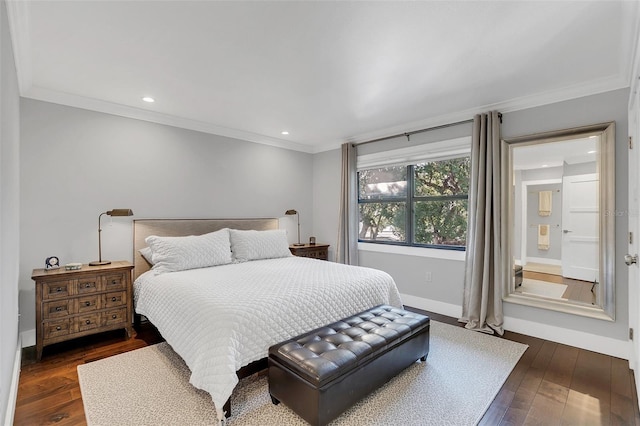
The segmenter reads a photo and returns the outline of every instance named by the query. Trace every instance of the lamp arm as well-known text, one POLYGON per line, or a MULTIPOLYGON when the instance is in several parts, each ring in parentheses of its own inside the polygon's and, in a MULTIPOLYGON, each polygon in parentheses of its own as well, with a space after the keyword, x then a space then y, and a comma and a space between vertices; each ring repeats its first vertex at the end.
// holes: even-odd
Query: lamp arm
POLYGON ((300 236, 300 226, 299 213, 297 213, 297 217, 298 221, 297 225, 298 229, 298 245, 301 245, 300 236))
POLYGON ((98 230, 99 248, 99 262, 103 261, 102 260, 101 255, 101 230, 102 232, 101 225, 101 218, 105 213, 101 213, 99 216, 98 223, 98 230))

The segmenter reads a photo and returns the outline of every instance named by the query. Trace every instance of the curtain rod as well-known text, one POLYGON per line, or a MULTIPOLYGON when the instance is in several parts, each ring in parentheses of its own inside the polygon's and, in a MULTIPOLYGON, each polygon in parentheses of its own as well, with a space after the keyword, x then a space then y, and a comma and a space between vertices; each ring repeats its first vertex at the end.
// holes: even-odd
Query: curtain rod
MULTIPOLYGON (((455 126, 468 123, 472 123, 475 119, 470 119, 447 124, 440 125, 432 127, 404 133, 394 135, 371 140, 358 143, 353 143, 353 146, 358 146, 381 141, 395 138, 405 136, 409 141, 411 135, 426 132, 455 126)), ((501 124, 502 122, 502 113, 497 113, 501 124)))
POLYGON ((471 123, 475 120, 471 119, 466 120, 442 125, 432 127, 414 131, 402 133, 390 136, 380 138, 363 142, 353 144, 354 146, 358 146, 390 139, 405 136, 409 140, 411 135, 439 129, 446 128, 468 123, 471 123))

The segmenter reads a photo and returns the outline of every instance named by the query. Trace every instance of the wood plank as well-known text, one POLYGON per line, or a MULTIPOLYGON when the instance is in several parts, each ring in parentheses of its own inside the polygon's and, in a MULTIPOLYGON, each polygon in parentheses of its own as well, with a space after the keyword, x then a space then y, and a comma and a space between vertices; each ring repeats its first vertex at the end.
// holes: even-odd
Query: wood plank
POLYGON ((580 349, 578 356, 565 409, 562 415, 561 425, 594 424, 609 425, 611 418, 610 398, 611 394, 611 371, 612 357, 580 349))
POLYGON ((627 361, 617 358, 613 358, 611 366, 611 425, 630 425, 635 423, 634 404, 632 388, 632 384, 633 377, 627 361))
POLYGON ((512 402, 506 412, 501 425, 523 424, 528 415, 541 384, 547 367, 551 360, 557 346, 557 343, 545 341, 528 369, 515 394, 512 402))
POLYGON ((633 414, 635 419, 634 423, 636 426, 640 426, 640 408, 638 404, 638 399, 637 390, 635 384, 635 375, 633 371, 634 370, 630 370, 631 380, 632 385, 631 388, 633 408, 634 412, 633 414))
POLYGON ((561 284, 563 283, 563 277, 559 275, 555 275, 544 273, 529 271, 523 271, 523 278, 527 278, 537 280, 544 281, 552 283, 561 284))
POLYGON ((571 347, 566 345, 558 344, 558 345, 545 373, 544 380, 566 388, 570 387, 573 374, 579 352, 579 348, 571 347))
POLYGON ((565 405, 569 390, 568 388, 545 380, 542 380, 531 406, 523 423, 525 425, 550 425, 559 424, 565 405))

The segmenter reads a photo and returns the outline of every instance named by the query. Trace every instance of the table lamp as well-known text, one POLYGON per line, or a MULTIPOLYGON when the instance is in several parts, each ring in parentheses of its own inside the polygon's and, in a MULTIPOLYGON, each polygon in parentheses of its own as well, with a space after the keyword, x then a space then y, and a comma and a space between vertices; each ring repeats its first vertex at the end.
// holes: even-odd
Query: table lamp
POLYGON ((299 214, 296 210, 292 209, 285 211, 285 215, 296 215, 297 217, 297 230, 298 242, 293 244, 295 246, 303 246, 304 244, 300 242, 300 227, 299 214))
POLYGON ((88 264, 91 266, 97 266, 106 265, 111 263, 111 261, 105 260, 103 261, 101 257, 101 218, 104 214, 111 216, 132 216, 133 214, 132 209, 115 209, 99 214, 98 236, 99 244, 99 258, 97 261, 93 261, 88 264))

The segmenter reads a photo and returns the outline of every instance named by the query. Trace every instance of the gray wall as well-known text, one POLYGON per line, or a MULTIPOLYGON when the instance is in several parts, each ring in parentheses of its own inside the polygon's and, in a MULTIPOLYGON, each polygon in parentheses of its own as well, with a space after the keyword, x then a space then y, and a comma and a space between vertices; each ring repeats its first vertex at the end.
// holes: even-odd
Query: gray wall
MULTIPOLYGON (((628 88, 600 94, 504 114, 501 134, 506 138, 585 125, 612 121, 616 121, 616 211, 627 211, 628 168, 627 161, 627 120, 628 88)), ((406 294, 455 305, 462 305, 463 277, 463 261, 436 259, 413 256, 360 251, 360 264, 388 271, 394 278, 401 292, 406 294), (425 271, 433 271, 432 282, 426 283, 424 277, 425 271)), ((623 220, 616 222, 616 302, 616 322, 603 321, 515 304, 504 304, 505 314, 510 317, 613 338, 626 341, 628 330, 628 285, 626 265, 620 260, 626 251, 627 222, 623 220)), ((325 159, 333 158, 336 164, 326 164, 326 168, 314 170, 314 182, 335 182, 333 188, 326 187, 322 193, 316 195, 314 201, 315 205, 339 205, 339 180, 332 179, 334 175, 340 176, 340 159, 339 150, 321 154, 325 159)), ((427 133, 425 139, 411 138, 414 144, 426 141, 426 139, 443 140, 470 134, 471 126, 458 126, 427 133)), ((361 154, 408 145, 405 138, 379 144, 366 145, 358 149, 361 154)), ((313 228, 337 229, 337 217, 317 215, 313 228)))
POLYGON ((19 123, 19 93, 14 60, 7 18, 6 4, 1 0, 0 5, 0 205, 0 377, 0 422, 4 422, 8 407, 9 390, 11 386, 15 355, 18 348, 18 283, 19 261, 18 253, 19 239, 19 123))
POLYGON ((57 255, 63 263, 97 260, 97 223, 99 214, 113 208, 131 208, 136 216, 121 218, 103 216, 102 251, 104 260, 132 259, 132 219, 149 218, 189 218, 278 217, 291 242, 297 240, 295 217, 283 216, 286 209, 295 209, 300 212, 301 234, 305 239, 310 235, 313 221, 312 196, 313 157, 309 154, 127 118, 22 98, 21 105, 22 127, 20 169, 22 182, 21 195, 20 306, 22 316, 21 331, 35 328, 34 283, 30 278, 33 268, 43 268, 45 257, 57 255))
POLYGON ((534 257, 542 259, 551 259, 559 262, 561 258, 562 230, 560 226, 562 222, 562 184, 546 184, 542 185, 529 185, 527 192, 527 214, 524 222, 527 232, 527 257, 534 257), (539 216, 538 211, 538 193, 541 191, 552 191, 552 207, 550 216, 539 216), (549 225, 549 248, 545 250, 538 248, 538 225, 549 225))
POLYGON ((313 205, 314 217, 313 230, 318 242, 330 244, 329 251, 329 259, 335 261, 335 249, 337 241, 339 209, 339 202, 331 199, 335 196, 339 197, 339 192, 341 177, 341 150, 333 150, 313 155, 313 205), (339 188, 336 196, 335 188, 339 188))

